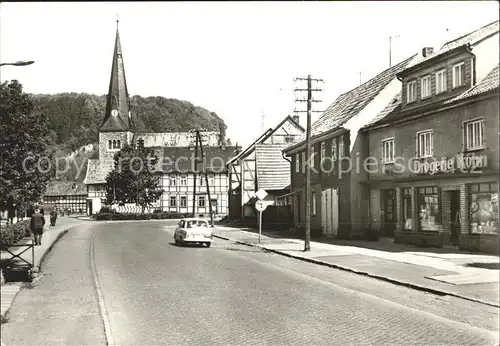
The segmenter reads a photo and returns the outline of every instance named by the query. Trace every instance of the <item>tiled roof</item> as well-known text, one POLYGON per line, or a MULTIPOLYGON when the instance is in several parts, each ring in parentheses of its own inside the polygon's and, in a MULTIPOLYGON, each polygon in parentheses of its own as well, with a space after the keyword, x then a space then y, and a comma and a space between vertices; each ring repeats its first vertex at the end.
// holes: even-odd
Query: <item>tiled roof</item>
MULTIPOLYGON (((159 158, 163 158, 163 162, 159 161, 160 166, 157 167, 157 170, 166 173, 176 172, 181 173, 193 172, 195 167, 193 157, 194 153, 194 149, 192 150, 188 147, 151 147, 159 158)), ((203 147, 207 172, 220 173, 227 172, 226 163, 234 154, 236 146, 227 146, 223 148, 219 146, 203 147)), ((107 174, 113 170, 114 164, 113 160, 104 161, 96 160, 88 160, 87 174, 84 183, 87 184, 104 184, 106 180, 107 174)), ((199 172, 204 168, 201 162, 197 168, 199 172)))
POLYGON ((385 108, 373 119, 362 128, 364 128, 368 127, 376 123, 384 118, 389 114, 396 110, 401 104, 401 101, 402 95, 400 91, 398 94, 394 96, 385 108))
POLYGON ((79 195, 87 195, 87 190, 85 185, 80 183, 63 181, 51 181, 47 186, 44 196, 56 196, 79 195))
POLYGON ((289 115, 283 119, 276 127, 272 128, 270 128, 267 130, 258 138, 255 141, 242 151, 236 156, 232 158, 229 162, 235 161, 241 157, 244 157, 253 151, 254 147, 258 144, 262 143, 265 141, 279 129, 280 129, 283 124, 287 121, 289 121, 293 124, 297 126, 301 131, 305 131, 305 129, 290 116, 289 115))
POLYGON ((283 158, 282 151, 288 145, 258 144, 255 146, 256 158, 256 167, 257 183, 258 187, 267 190, 281 190, 290 185, 290 162, 283 158))
MULTIPOLYGON (((159 157, 163 157, 163 173, 173 172, 184 173, 193 172, 195 168, 193 157, 195 150, 188 147, 153 147, 158 156, 159 157)), ((227 171, 226 164, 234 155, 237 146, 227 146, 223 148, 219 146, 204 146, 203 151, 205 158, 207 172, 221 173, 227 171)), ((199 172, 203 169, 203 163, 199 163, 198 167, 199 172)))
POLYGON ((132 125, 129 106, 129 98, 126 80, 119 33, 118 26, 116 30, 115 45, 113 54, 111 74, 105 112, 105 116, 100 131, 122 131, 131 129, 132 125), (118 115, 114 116, 111 113, 112 109, 116 109, 118 111, 118 115))
MULTIPOLYGON (((327 109, 311 127, 311 137, 319 135, 323 133, 341 126, 367 106, 396 76, 402 70, 417 56, 415 55, 382 72, 373 78, 352 90, 339 96, 327 109)), ((296 143, 289 147, 295 146, 305 140, 306 135, 303 134, 296 143)))
POLYGON ((490 71, 481 81, 471 88, 462 94, 449 100, 445 101, 445 103, 450 103, 458 100, 465 99, 472 96, 481 94, 489 91, 499 87, 499 65, 498 65, 490 71))
POLYGON ((103 160, 89 159, 88 164, 86 177, 83 184, 103 184, 106 182, 106 178, 109 172, 113 171, 114 163, 112 159, 107 161, 103 160))
MULTIPOLYGON (((166 132, 164 133, 135 133, 134 135, 133 142, 136 143, 139 139, 143 139, 145 147, 168 146, 176 147, 189 146, 192 142, 194 145, 195 136, 195 132, 166 132)), ((219 141, 220 133, 213 131, 211 132, 202 132, 201 134, 202 138, 205 138, 208 146, 214 146, 218 145, 219 141)))
POLYGON ((426 57, 421 56, 408 65, 407 69, 411 68, 424 62, 447 52, 454 49, 467 44, 474 45, 474 44, 488 36, 499 32, 499 21, 496 21, 474 31, 449 42, 445 43, 440 49, 433 54, 431 54, 426 57))
MULTIPOLYGON (((453 98, 434 104, 433 107, 438 107, 441 105, 445 105, 477 95, 499 88, 499 65, 498 65, 490 71, 481 81, 471 88, 463 93, 453 98)), ((390 122, 402 119, 407 113, 399 111, 401 103, 401 92, 395 96, 382 112, 369 124, 365 125, 365 128, 374 125, 390 123, 390 122)))

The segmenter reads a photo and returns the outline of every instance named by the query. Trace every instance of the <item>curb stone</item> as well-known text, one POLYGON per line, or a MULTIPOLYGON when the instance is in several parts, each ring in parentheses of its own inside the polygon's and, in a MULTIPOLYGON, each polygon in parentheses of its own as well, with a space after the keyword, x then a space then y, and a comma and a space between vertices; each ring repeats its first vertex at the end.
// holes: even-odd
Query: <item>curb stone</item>
POLYGON ((280 251, 268 248, 247 242, 237 241, 229 238, 214 234, 213 236, 220 239, 231 241, 233 241, 241 245, 260 248, 265 251, 311 263, 329 267, 373 278, 400 286, 402 286, 440 296, 450 296, 498 308, 500 308, 500 305, 478 299, 472 298, 455 293, 448 292, 443 290, 438 290, 427 287, 414 284, 382 276, 372 274, 347 267, 338 265, 332 263, 311 258, 307 258, 300 256, 290 254, 280 251))
POLYGON ((68 233, 69 229, 65 229, 58 234, 52 243, 46 250, 42 256, 39 263, 38 264, 36 272, 40 272, 41 270, 42 265, 45 260, 47 256, 51 251, 56 244, 64 235, 68 233))

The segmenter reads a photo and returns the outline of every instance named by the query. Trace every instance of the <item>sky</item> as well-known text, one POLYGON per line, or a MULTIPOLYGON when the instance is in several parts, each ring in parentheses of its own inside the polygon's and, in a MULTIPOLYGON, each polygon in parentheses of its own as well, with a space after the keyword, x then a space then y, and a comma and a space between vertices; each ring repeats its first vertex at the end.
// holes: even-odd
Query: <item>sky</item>
MULTIPOLYGON (((185 100, 217 113, 228 125, 227 136, 234 143, 246 146, 261 135, 263 123, 266 129, 275 126, 295 109, 305 110, 305 103, 294 103, 294 87, 305 88, 305 84, 294 83, 294 78, 308 76, 325 80, 316 87, 324 90, 313 97, 323 102, 314 103, 313 121, 341 94, 368 80, 389 67, 389 42, 391 37, 392 65, 420 52, 423 47, 440 47, 444 42, 467 33, 498 19, 499 4, 495 1, 418 1, 414 2, 398 1, 344 2, 313 2, 73 2, 0 3, 0 63, 34 59, 34 65, 22 67, 5 66, 0 69, 2 81, 16 79, 23 84, 25 93, 41 93, 80 92, 106 94, 109 84, 117 14, 129 94, 145 96, 160 96, 185 100)), ((305 126, 305 113, 300 120, 305 126)))

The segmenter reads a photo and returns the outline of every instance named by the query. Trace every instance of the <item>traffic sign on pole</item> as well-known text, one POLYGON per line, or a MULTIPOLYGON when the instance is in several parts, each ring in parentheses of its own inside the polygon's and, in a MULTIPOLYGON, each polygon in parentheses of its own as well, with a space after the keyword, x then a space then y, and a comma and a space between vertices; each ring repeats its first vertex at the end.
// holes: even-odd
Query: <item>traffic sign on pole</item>
POLYGON ((263 200, 268 194, 264 189, 259 189, 255 194, 255 195, 259 200, 263 200))
POLYGON ((262 215, 263 211, 267 208, 267 205, 264 201, 260 200, 255 203, 255 207, 256 209, 259 213, 259 244, 261 241, 262 221, 262 215))

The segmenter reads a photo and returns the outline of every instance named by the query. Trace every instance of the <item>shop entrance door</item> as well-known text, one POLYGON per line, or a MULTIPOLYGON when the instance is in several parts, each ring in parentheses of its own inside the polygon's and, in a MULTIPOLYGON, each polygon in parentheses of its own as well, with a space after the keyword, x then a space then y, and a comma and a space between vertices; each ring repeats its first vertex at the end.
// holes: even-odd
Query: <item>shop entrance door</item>
POLYGON ((451 227, 451 242, 454 246, 459 244, 459 239, 461 231, 460 212, 460 191, 456 190, 450 191, 450 195, 451 227))
POLYGON ((396 226, 396 195, 394 189, 384 190, 384 219, 383 232, 384 236, 389 237, 394 237, 394 233, 396 226))

